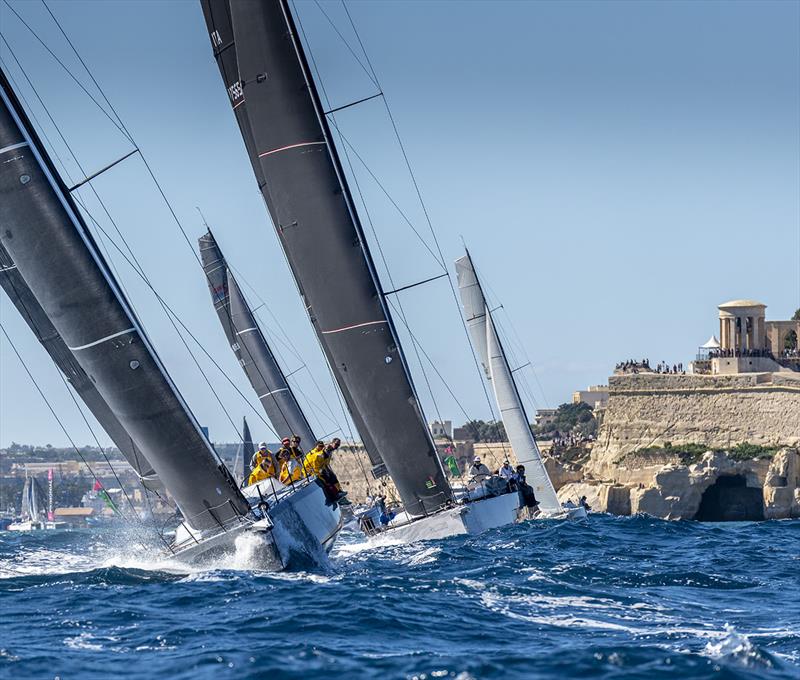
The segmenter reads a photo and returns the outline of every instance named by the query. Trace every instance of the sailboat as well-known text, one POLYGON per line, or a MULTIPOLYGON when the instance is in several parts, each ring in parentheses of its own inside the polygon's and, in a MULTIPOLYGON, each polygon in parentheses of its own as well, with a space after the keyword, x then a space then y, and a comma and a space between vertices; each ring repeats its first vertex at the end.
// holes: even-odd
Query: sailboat
POLYGON ((230 346, 249 381, 279 438, 297 434, 309 449, 316 440, 311 428, 286 378, 257 323, 254 314, 249 306, 212 233, 208 231, 199 241, 200 254, 210 293, 222 327, 230 346))
POLYGON ((478 499, 456 498, 447 480, 425 419, 389 308, 294 21, 288 1, 239 2, 235 0, 201 0, 214 55, 261 192, 318 339, 373 466, 373 475, 390 474, 406 510, 382 532, 405 541, 479 532, 516 521, 521 507, 517 492, 478 499))
POLYGON ((468 251, 455 262, 459 290, 469 333, 474 349, 484 369, 486 378, 491 384, 507 435, 518 463, 525 466, 526 478, 539 502, 539 517, 546 518, 568 517, 574 519, 587 516, 584 507, 564 508, 558 500, 554 487, 545 467, 528 418, 512 371, 497 332, 496 326, 468 251))
POLYGON ((41 505, 40 499, 42 494, 40 486, 35 477, 26 475, 22 496, 21 519, 8 525, 8 531, 21 531, 25 532, 43 529, 45 525, 44 511, 41 505))
POLYGON ((289 489, 275 482, 266 494, 260 489, 246 497, 212 447, 168 373, 97 246, 67 186, 63 183, 4 72, 0 71, 0 193, 3 209, 2 245, 60 341, 93 384, 99 396, 176 502, 183 519, 168 550, 173 556, 193 562, 234 552, 239 539, 245 540, 254 566, 272 569, 285 568, 297 560, 316 559, 332 545, 341 521, 336 509, 326 506, 322 489, 311 481, 289 489))

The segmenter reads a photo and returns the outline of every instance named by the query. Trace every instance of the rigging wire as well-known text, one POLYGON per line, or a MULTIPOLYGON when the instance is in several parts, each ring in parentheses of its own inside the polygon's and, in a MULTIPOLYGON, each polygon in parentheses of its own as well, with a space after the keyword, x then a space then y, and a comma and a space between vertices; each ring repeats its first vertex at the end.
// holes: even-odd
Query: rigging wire
MULTIPOLYGON (((176 326, 176 320, 199 347, 203 351, 249 405, 249 401, 232 382, 222 368, 214 361, 195 335, 190 332, 177 314, 155 290, 134 253, 102 199, 90 183, 90 188, 130 255, 130 259, 91 213, 79 195, 72 195, 90 219, 155 295, 171 324, 234 430, 238 434, 238 429, 216 390, 183 336, 176 326)), ((178 218, 139 147, 91 73, 72 42, 67 38, 70 46, 107 103, 119 120, 123 133, 133 144, 165 203, 176 222, 183 237, 201 268, 202 264, 178 218)), ((86 174, 81 165, 37 91, 7 41, 3 39, 21 71, 82 173, 86 174)), ((48 49, 59 64, 70 74, 68 67, 48 49)), ((27 23, 23 22, 27 29, 36 36, 40 43, 45 44, 27 23)), ((61 32, 65 33, 55 16, 50 12, 51 16, 61 32)), ((256 414, 274 434, 274 429, 256 412, 256 414)), ((215 449, 211 447, 217 458, 222 461, 215 449)), ((117 272, 117 279, 121 280, 117 272)))
MULTIPOLYGON (((133 143, 133 141, 124 129, 124 125, 121 125, 121 121, 117 122, 111 116, 92 95, 84 85, 74 75, 62 61, 47 45, 13 7, 7 0, 3 0, 4 3, 18 19, 44 48, 62 67, 72 79, 106 116, 117 129, 133 143)), ((43 0, 41 1, 55 21, 55 18, 43 0)), ((65 33, 56 20, 56 23, 63 34, 65 33)))
MULTIPOLYGON (((343 8, 346 14, 372 74, 372 79, 380 90, 386 110, 416 193, 434 242, 437 253, 434 253, 393 198, 368 166, 364 160, 342 132, 332 115, 330 116, 333 126, 339 134, 341 139, 353 153, 414 232, 447 275, 448 282, 473 359, 474 365, 477 373, 488 405, 494 421, 498 420, 480 367, 476 353, 473 347, 463 315, 456 291, 439 242, 431 220, 429 212, 423 198, 407 153, 394 118, 379 79, 350 13, 345 2, 341 0, 343 8)), ((352 53, 352 50, 340 31, 336 30, 337 35, 343 40, 352 53)), ((333 23, 317 1, 318 6, 330 23, 333 23)), ((316 69, 322 88, 322 80, 319 73, 319 69, 316 69)), ((390 277, 391 276, 384 259, 384 265, 390 277)), ((448 390, 452 395, 452 391, 446 384, 448 390)), ((380 242, 376 239, 380 251, 380 242)), ((344 155, 348 156, 346 148, 344 155)), ((311 55, 313 60, 313 53, 309 50, 311 55)), ((355 183, 358 187, 357 177, 355 183)), ((440 373, 440 378, 444 381, 440 373)), ((373 235, 375 236, 374 226, 373 235)))
MULTIPOLYGON (((157 292, 144 272, 142 267, 102 199, 90 183, 88 186, 95 196, 125 247, 130 254, 130 259, 100 224, 77 193, 71 195, 89 218, 118 251, 135 272, 155 295, 172 326, 233 428, 237 431, 236 425, 202 367, 175 323, 173 316, 188 333, 188 330, 174 311, 157 292)), ((4 36, 1 36, 21 72, 71 155, 83 174, 85 173, 73 150, 67 141, 41 97, 4 36)), ((193 339, 204 352, 209 356, 205 349, 192 334, 193 339)), ((211 449, 218 460, 223 461, 212 445, 211 449)), ((131 302, 132 313, 138 315, 131 302)), ((117 273, 116 280, 122 281, 117 273)), ((217 367, 225 375, 221 368, 214 362, 217 367)))
MULTIPOLYGON (((42 0, 43 4, 61 33, 80 62, 111 111, 112 111, 121 125, 121 129, 125 135, 137 149, 140 157, 152 180, 159 192, 163 200, 170 212, 192 254, 203 271, 204 271, 201 259, 191 242, 187 234, 174 209, 157 179, 149 163, 121 118, 111 103, 89 68, 79 53, 77 49, 66 33, 58 20, 47 5, 46 0, 42 0)), ((238 435, 239 434, 237 429, 221 400, 186 343, 184 343, 186 347, 215 397, 231 423, 238 435)), ((141 268, 130 247, 114 224, 116 230, 137 265, 141 268)), ((257 363, 253 361, 251 356, 251 361, 261 375, 261 371, 257 363)), ((275 402, 285 419, 287 418, 277 401, 275 402)), ((272 427, 268 425, 269 429, 279 437, 280 436, 272 427)), ((195 337, 195 341, 205 353, 205 350, 195 337)), ((150 286, 149 281, 144 281, 150 286)), ((266 423, 259 415, 260 419, 266 423)), ((62 67, 67 68, 65 67, 62 62, 62 67)), ((264 379, 263 375, 260 376, 264 379)))
MULTIPOLYGON (((343 150, 366 217, 371 230, 392 288, 396 288, 381 242, 377 237, 377 233, 370 212, 367 207, 361 187, 353 168, 352 162, 346 147, 343 150)), ((416 341, 412 335, 412 345, 427 388, 438 417, 442 421, 437 402, 420 356, 416 341)), ((327 108, 330 108, 330 101, 313 52, 309 44, 308 51, 313 67, 316 72, 322 94, 327 104, 327 108)), ((398 298, 396 308, 403 321, 404 325, 408 328, 408 323, 405 311, 398 298)), ((303 37, 308 45, 308 41, 302 22, 297 19, 303 37)), ((337 131, 339 130, 332 113, 329 117, 337 131)))

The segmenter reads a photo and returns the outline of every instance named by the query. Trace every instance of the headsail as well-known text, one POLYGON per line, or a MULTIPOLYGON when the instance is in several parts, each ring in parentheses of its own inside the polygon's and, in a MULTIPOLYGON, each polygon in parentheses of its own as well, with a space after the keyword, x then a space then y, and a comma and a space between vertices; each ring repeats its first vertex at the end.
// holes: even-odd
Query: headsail
POLYGON ((218 462, 210 445, 173 385, 95 245, 70 194, 59 177, 4 74, 0 70, 0 224, 0 243, 5 247, 36 299, 80 366, 90 376, 98 392, 153 467, 177 503, 188 525, 195 529, 216 529, 250 509, 224 465, 218 462))
POLYGON ((469 254, 456 261, 458 284, 470 334, 477 352, 492 386, 509 441, 519 464, 525 465, 527 482, 533 487, 541 511, 548 513, 560 512, 561 508, 551 481, 543 463, 517 388, 469 254))
POLYGON ((265 0, 261 2, 231 2, 227 0, 203 0, 202 3, 215 55, 264 198, 313 325, 373 464, 382 460, 395 483, 406 508, 413 515, 435 510, 452 496, 423 416, 337 153, 286 0, 265 0))
MULTIPOLYGON (((250 463, 255 452, 255 447, 249 427, 246 418, 243 418, 242 440, 241 451, 242 456, 241 461, 241 467, 237 481, 247 480, 251 472, 250 463)), ((235 468, 234 474, 236 477, 237 473, 235 468)))
POLYGON ((160 484, 155 472, 101 396, 87 374, 75 359, 18 271, 12 259, 4 247, 0 244, 0 284, 12 302, 56 365, 126 459, 135 470, 146 487, 152 489, 160 488, 160 484))
POLYGON ((305 446, 309 448, 314 444, 315 438, 310 426, 260 328, 221 252, 215 239, 209 230, 199 241, 201 256, 213 302, 225 334, 236 357, 243 369, 276 432, 280 438, 295 434, 300 436, 305 446))

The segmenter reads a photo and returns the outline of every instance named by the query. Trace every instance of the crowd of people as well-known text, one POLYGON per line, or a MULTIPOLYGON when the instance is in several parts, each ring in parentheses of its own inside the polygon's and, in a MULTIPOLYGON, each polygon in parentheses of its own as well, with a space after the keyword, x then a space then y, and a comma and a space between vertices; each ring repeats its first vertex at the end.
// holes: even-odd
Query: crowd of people
POLYGON ((322 441, 317 441, 312 449, 305 454, 301 447, 301 438, 296 435, 282 439, 280 448, 275 454, 268 449, 266 442, 261 442, 257 450, 253 455, 250 462, 250 472, 246 485, 250 486, 262 481, 273 478, 288 486, 305 479, 315 477, 318 484, 323 488, 328 504, 348 505, 347 492, 343 491, 336 475, 331 467, 332 455, 341 447, 341 439, 335 438, 326 444, 322 441))
POLYGON ((615 371, 623 373, 629 373, 652 372, 660 374, 686 374, 682 363, 673 364, 670 366, 669 362, 663 361, 659 362, 654 370, 650 365, 649 359, 643 359, 640 361, 630 359, 623 362, 619 362, 615 367, 615 371))
POLYGON ((714 349, 709 352, 709 358, 731 358, 754 357, 759 357, 773 359, 775 358, 771 350, 767 349, 742 349, 738 348, 728 349, 721 349, 714 349))

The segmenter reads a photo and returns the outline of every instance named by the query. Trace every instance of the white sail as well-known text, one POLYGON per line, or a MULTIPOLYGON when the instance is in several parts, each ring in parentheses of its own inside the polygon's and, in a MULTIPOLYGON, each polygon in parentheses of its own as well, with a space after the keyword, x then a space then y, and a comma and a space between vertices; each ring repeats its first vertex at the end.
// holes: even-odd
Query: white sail
POLYGON ((455 261, 458 285, 470 338, 474 348, 486 374, 487 379, 490 379, 489 359, 487 347, 486 312, 486 303, 469 255, 464 256, 455 261))
POLYGON ((489 356, 490 378, 506 432, 518 463, 525 466, 527 483, 533 488, 536 498, 540 503, 539 509, 545 513, 560 513, 562 509, 551 481, 543 463, 510 369, 489 313, 486 306, 486 340, 489 356))

